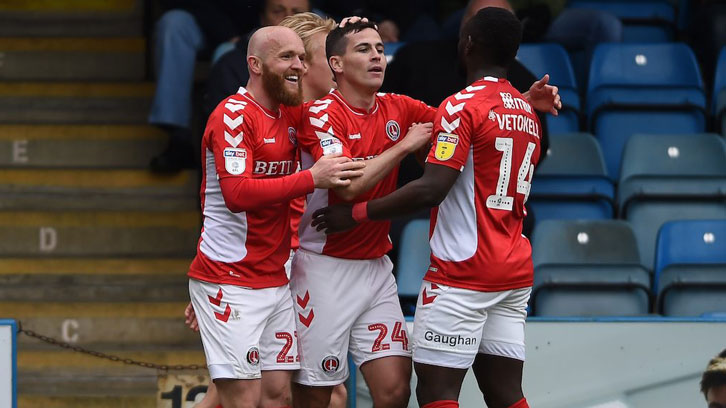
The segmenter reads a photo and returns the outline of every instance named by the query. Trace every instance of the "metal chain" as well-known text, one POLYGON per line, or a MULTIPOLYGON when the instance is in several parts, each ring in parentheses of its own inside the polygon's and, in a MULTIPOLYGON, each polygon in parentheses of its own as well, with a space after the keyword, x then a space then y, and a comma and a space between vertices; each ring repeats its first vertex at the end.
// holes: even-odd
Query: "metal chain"
POLYGON ((23 329, 19 321, 18 323, 18 332, 22 333, 28 336, 59 347, 81 353, 116 362, 121 362, 128 365, 134 365, 146 368, 163 371, 174 370, 196 370, 205 369, 207 365, 190 364, 192 365, 167 365, 138 361, 128 358, 124 358, 96 351, 90 350, 61 341, 51 337, 36 333, 31 330, 23 329))

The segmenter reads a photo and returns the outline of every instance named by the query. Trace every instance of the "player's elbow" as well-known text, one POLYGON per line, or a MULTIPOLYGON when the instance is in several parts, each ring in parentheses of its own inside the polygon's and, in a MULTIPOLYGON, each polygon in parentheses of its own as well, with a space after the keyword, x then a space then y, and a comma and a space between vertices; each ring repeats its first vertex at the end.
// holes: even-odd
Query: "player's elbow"
POLYGON ((360 193, 360 191, 357 191, 352 185, 348 185, 350 186, 336 188, 335 191, 336 195, 341 199, 345 201, 351 201, 357 197, 360 193))
POLYGON ((225 205, 230 212, 235 213, 239 213, 248 210, 229 194, 225 194, 223 190, 223 197, 225 205))
POLYGON ((426 182, 426 180, 422 178, 410 184, 415 186, 414 194, 424 207, 429 208, 438 206, 445 198, 448 193, 436 183, 432 183, 426 182))

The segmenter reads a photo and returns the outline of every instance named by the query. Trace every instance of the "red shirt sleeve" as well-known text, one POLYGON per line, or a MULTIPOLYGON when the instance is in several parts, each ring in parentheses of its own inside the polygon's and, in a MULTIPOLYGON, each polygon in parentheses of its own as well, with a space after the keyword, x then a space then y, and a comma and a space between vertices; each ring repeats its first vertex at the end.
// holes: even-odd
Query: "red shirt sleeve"
POLYGON ((404 95, 401 95, 405 107, 404 108, 408 114, 409 122, 412 123, 424 123, 433 121, 437 112, 436 108, 430 106, 423 102, 404 95))
POLYGON ((299 147, 304 151, 309 152, 313 157, 315 161, 319 160, 322 156, 340 154, 352 158, 349 148, 346 144, 346 140, 347 128, 341 120, 336 115, 335 108, 330 106, 332 104, 320 104, 318 100, 315 104, 311 105, 303 112, 302 119, 301 128, 298 138, 299 147))
POLYGON ((426 161, 428 163, 438 164, 447 166, 457 170, 462 171, 467 160, 469 153, 475 128, 474 122, 469 109, 453 110, 451 114, 446 108, 449 98, 438 109, 435 116, 432 134, 432 146, 426 161))
POLYGON ((260 145, 259 141, 265 136, 260 133, 265 131, 257 127, 251 110, 247 115, 243 105, 228 102, 219 105, 210 117, 205 132, 205 141, 213 152, 215 165, 225 203, 230 211, 237 212, 252 210, 276 203, 284 202, 314 191, 314 184, 312 175, 308 170, 287 176, 274 178, 253 178, 252 173, 255 153, 260 145))

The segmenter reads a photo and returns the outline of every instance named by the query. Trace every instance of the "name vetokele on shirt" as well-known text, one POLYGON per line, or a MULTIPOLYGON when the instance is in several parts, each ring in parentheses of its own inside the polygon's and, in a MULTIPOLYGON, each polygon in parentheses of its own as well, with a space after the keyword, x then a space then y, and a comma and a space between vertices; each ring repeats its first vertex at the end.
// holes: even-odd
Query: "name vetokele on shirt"
POLYGON ((539 127, 535 120, 525 115, 517 114, 499 114, 493 110, 490 110, 489 119, 496 122, 501 130, 514 131, 519 131, 527 133, 539 139, 539 127))

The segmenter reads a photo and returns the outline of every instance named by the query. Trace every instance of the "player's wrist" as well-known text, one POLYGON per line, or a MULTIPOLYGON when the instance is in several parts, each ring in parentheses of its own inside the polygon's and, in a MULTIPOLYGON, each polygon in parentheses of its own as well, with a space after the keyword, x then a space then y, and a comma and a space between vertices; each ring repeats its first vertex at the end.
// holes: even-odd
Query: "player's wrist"
POLYGON ((352 208, 352 218, 358 223, 363 223, 369 221, 368 214, 368 201, 354 204, 352 208))

